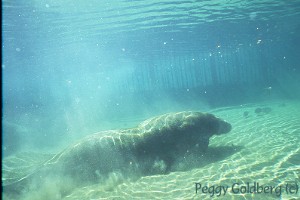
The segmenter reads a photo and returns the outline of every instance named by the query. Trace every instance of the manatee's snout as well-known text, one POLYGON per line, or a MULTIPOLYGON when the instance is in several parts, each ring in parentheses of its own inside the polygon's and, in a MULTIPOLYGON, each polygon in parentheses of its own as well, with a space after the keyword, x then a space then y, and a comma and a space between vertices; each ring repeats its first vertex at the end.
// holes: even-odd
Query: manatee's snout
POLYGON ((219 130, 217 134, 217 135, 224 134, 230 132, 232 128, 231 124, 225 121, 220 121, 219 124, 219 130))

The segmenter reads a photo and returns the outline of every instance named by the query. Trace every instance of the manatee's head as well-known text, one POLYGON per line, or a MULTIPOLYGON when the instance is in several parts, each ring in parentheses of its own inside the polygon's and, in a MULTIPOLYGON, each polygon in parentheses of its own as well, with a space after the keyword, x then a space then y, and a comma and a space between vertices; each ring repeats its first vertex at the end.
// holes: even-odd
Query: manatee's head
POLYGON ((149 133, 143 138, 152 142, 157 143, 160 141, 164 144, 172 144, 181 143, 192 144, 196 143, 197 144, 199 140, 207 142, 212 135, 218 135, 226 133, 231 130, 231 125, 227 122, 208 113, 195 112, 191 111, 183 111, 185 112, 171 113, 163 115, 147 120, 139 125, 139 129, 149 133))
POLYGON ((232 127, 231 124, 213 115, 208 113, 194 112, 189 112, 185 114, 183 122, 182 127, 183 128, 194 133, 194 134, 201 135, 205 135, 209 137, 213 135, 219 135, 227 133, 230 131, 232 127))
POLYGON ((232 127, 230 123, 226 122, 226 121, 221 119, 214 116, 215 119, 213 119, 217 121, 216 129, 217 128, 218 128, 214 134, 218 135, 227 133, 231 131, 232 127))
POLYGON ((209 138, 213 135, 218 135, 228 133, 231 129, 231 125, 227 122, 211 114, 198 112, 186 111, 184 112, 172 114, 166 117, 164 123, 168 125, 163 134, 161 134, 159 139, 155 141, 163 141, 165 142, 161 145, 170 148, 175 148, 179 151, 186 151, 196 145, 200 150, 205 151, 209 144, 209 138), (164 138, 169 138, 165 141, 164 138), (163 137, 168 135, 170 137, 163 137))
POLYGON ((168 153, 172 148, 172 152, 186 152, 190 148, 196 145, 203 150, 207 149, 209 142, 209 138, 213 135, 218 135, 226 133, 231 130, 231 125, 227 122, 211 114, 198 112, 188 111, 183 111, 185 112, 171 113, 152 118, 141 123, 139 126, 138 130, 145 132, 143 139, 139 148, 144 151, 159 154, 162 152, 168 153))

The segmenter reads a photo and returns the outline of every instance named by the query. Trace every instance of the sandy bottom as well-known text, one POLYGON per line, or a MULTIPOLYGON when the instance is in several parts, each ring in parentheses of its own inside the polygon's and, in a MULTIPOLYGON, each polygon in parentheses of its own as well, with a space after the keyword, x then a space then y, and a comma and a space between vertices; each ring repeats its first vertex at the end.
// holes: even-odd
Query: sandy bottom
POLYGON ((233 128, 231 132, 225 135, 215 136, 211 138, 208 152, 204 155, 197 155, 197 157, 182 159, 182 170, 172 172, 166 175, 159 175, 144 177, 138 179, 134 181, 125 181, 116 185, 117 181, 111 180, 116 184, 108 187, 98 184, 73 190, 71 194, 63 197, 59 195, 56 199, 72 200, 77 199, 193 199, 231 199, 253 199, 257 200, 280 199, 300 199, 300 191, 296 194, 296 186, 300 187, 300 102, 290 102, 286 101, 261 104, 255 104, 224 108, 210 111, 212 113, 224 119, 232 124, 233 128), (251 190, 255 184, 258 188, 256 194, 246 189, 248 183, 251 190), (255 108, 267 108, 272 108, 265 112, 255 113, 255 108), (196 194, 196 186, 199 188, 196 194), (223 188, 227 188, 226 193, 223 188))
POLYGON ((273 103, 254 105, 256 104, 218 109, 210 112, 228 121, 233 125, 233 129, 229 134, 213 137, 210 141, 209 150, 206 155, 198 155, 205 160, 196 167, 194 163, 192 168, 174 172, 167 175, 160 175, 143 177, 133 182, 125 182, 109 189, 104 188, 100 185, 95 185, 75 190, 72 194, 68 195, 63 199, 180 199, 208 199, 222 197, 219 199, 253 199, 257 200, 278 199, 300 199, 300 191, 296 194, 290 194, 296 191, 296 186, 300 184, 300 102, 277 102, 273 103), (264 108, 268 107, 273 110, 268 113, 262 112, 258 114, 254 112, 257 107, 264 108), (253 193, 247 189, 247 182, 252 190, 254 183, 258 188, 257 192, 253 193), (196 195, 196 186, 199 188, 201 183, 201 187, 196 195), (228 187, 225 195, 223 187, 228 187), (248 116, 244 116, 244 112, 248 112, 248 116))

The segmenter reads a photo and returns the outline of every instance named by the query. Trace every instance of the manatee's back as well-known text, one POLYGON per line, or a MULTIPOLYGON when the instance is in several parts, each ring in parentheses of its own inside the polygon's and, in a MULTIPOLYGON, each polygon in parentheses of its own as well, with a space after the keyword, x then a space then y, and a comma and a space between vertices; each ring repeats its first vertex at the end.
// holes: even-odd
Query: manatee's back
POLYGON ((115 171, 129 170, 130 167, 135 167, 131 164, 135 161, 130 151, 134 142, 134 137, 128 137, 128 130, 113 130, 111 131, 106 131, 91 135, 72 145, 71 145, 63 151, 55 156, 52 160, 48 161, 47 165, 52 165, 63 172, 68 174, 73 177, 76 176, 82 180, 90 181, 94 181, 115 171))

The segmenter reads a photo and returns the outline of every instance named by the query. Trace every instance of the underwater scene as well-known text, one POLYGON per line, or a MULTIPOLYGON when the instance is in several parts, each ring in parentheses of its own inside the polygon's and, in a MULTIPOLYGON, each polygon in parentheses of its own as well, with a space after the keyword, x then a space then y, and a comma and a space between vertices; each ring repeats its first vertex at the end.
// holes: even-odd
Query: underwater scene
POLYGON ((2 189, 2 199, 7 200, 35 200, 166 199, 189 200, 193 199, 256 200, 300 200, 300 5, 300 1, 294 0, 188 0, 182 1, 168 0, 2 0, 2 189))

